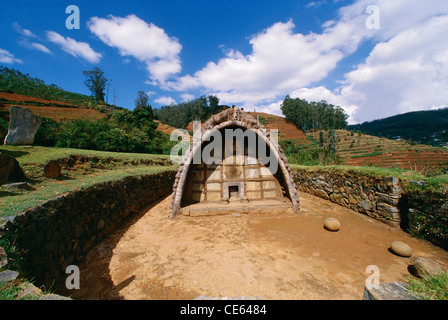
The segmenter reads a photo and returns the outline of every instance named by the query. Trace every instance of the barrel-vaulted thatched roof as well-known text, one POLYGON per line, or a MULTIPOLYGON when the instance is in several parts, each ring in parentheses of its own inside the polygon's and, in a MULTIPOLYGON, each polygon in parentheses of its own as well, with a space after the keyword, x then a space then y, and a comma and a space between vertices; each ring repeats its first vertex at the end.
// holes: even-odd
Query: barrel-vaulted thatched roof
POLYGON ((188 150, 185 154, 176 175, 174 183, 170 209, 172 210, 171 217, 174 217, 180 214, 181 203, 187 175, 193 160, 193 155, 200 150, 203 143, 209 140, 210 136, 216 131, 229 127, 238 127, 244 130, 252 130, 265 141, 270 150, 275 156, 278 162, 278 166, 284 179, 289 197, 293 208, 296 213, 299 209, 299 196, 291 174, 290 168, 288 164, 287 159, 278 143, 271 143, 270 134, 262 124, 257 119, 238 108, 234 106, 213 116, 201 126, 201 137, 200 141, 192 141, 188 150))

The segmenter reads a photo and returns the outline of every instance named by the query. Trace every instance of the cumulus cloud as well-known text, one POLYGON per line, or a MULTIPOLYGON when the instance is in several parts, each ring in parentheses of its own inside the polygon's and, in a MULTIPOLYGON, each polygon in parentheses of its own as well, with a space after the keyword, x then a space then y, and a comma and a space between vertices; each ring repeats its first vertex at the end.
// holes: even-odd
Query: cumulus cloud
POLYGON ((339 9, 336 19, 324 22, 322 33, 295 34, 293 21, 276 23, 250 38, 251 52, 246 55, 235 49, 224 49, 224 57, 215 62, 211 61, 204 67, 193 74, 184 75, 166 83, 165 88, 178 91, 187 91, 191 89, 199 89, 207 93, 217 95, 224 104, 239 104, 249 110, 254 108, 280 115, 280 105, 286 94, 311 101, 326 100, 330 103, 343 107, 350 116, 349 123, 355 123, 405 112, 448 106, 448 43, 445 39, 448 32, 448 2, 444 0, 433 0, 422 2, 407 0, 388 1, 384 0, 360 0, 339 9), (357 52, 360 45, 368 41, 373 48, 363 61, 344 74, 339 74, 335 89, 330 90, 324 84, 330 72, 336 71, 340 61, 357 52), (380 12, 381 29, 373 30, 366 27, 366 20, 369 14, 365 9, 371 5, 376 5, 380 12))
POLYGON ((143 20, 134 15, 130 15, 123 18, 110 15, 107 19, 95 17, 91 18, 88 23, 89 30, 107 45, 111 47, 117 48, 122 56, 132 56, 138 60, 145 63, 151 79, 148 83, 155 85, 159 83, 163 83, 170 77, 181 71, 181 62, 179 56, 182 47, 176 38, 168 36, 164 30, 151 23, 150 25, 143 20))
POLYGON ((195 96, 191 94, 189 94, 185 93, 187 94, 182 94, 180 97, 182 98, 182 102, 187 102, 193 100, 195 96))
POLYGON ((198 71, 193 75, 187 75, 167 83, 167 88, 181 91, 196 88, 204 88, 208 91, 218 95, 224 103, 250 103, 254 104, 264 101, 274 100, 301 86, 305 86, 325 78, 343 57, 343 53, 337 48, 328 48, 321 46, 314 35, 308 36, 293 32, 294 25, 292 21, 277 23, 249 39, 252 49, 251 54, 244 55, 237 50, 226 50, 226 56, 217 62, 210 62, 202 69, 198 71))
POLYGON ((338 21, 327 22, 328 27, 324 33, 328 35, 326 44, 331 46, 331 39, 336 40, 334 31, 345 26, 350 32, 352 42, 348 41, 346 49, 347 54, 356 51, 362 40, 374 41, 375 45, 365 60, 343 76, 337 89, 333 91, 321 87, 313 88, 302 88, 295 91, 293 95, 303 98, 322 98, 332 103, 342 106, 350 116, 349 123, 357 123, 417 110, 431 109, 448 106, 448 89, 447 85, 448 73, 448 43, 443 40, 448 31, 448 2, 440 0, 421 2, 408 1, 362 0, 340 9, 340 17, 338 21), (361 23, 360 19, 366 16, 359 13, 372 3, 380 9, 381 30, 370 30, 366 28, 353 28, 361 23))
POLYGON ((388 41, 377 44, 366 60, 352 71, 346 74, 343 87, 347 91, 341 93, 341 97, 357 105, 357 109, 353 116, 353 121, 360 122, 411 111, 448 106, 448 43, 443 40, 448 32, 448 15, 430 18, 426 21, 399 33, 388 41))
POLYGON ((14 54, 13 54, 6 50, 0 48, 0 63, 12 64, 16 62, 18 63, 22 63, 23 62, 21 59, 15 58, 14 54))
POLYGON ((75 57, 79 57, 84 59, 91 63, 97 63, 101 60, 102 56, 100 53, 96 52, 92 49, 88 43, 84 42, 79 42, 69 37, 64 37, 56 32, 52 31, 47 31, 47 36, 48 40, 54 43, 60 45, 61 49, 75 57))
POLYGON ((163 96, 154 100, 154 102, 159 104, 162 105, 169 105, 176 104, 176 101, 171 97, 163 96))

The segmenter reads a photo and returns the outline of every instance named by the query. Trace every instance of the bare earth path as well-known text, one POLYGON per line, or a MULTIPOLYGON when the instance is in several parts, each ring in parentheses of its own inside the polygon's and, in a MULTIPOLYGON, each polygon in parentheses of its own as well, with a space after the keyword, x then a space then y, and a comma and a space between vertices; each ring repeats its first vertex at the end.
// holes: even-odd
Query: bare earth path
POLYGON ((80 267, 81 273, 81 289, 64 292, 77 299, 192 299, 200 295, 233 297, 240 296, 250 296, 265 299, 361 299, 368 275, 366 267, 373 264, 380 268, 380 282, 407 281, 410 276, 407 268, 417 256, 433 257, 446 267, 448 263, 448 253, 426 242, 418 240, 399 230, 394 229, 348 209, 308 194, 300 193, 302 213, 298 215, 290 212, 274 215, 256 215, 197 217, 168 218, 170 198, 166 198, 135 219, 93 249, 80 267), (414 253, 411 258, 398 257, 388 251, 391 241, 403 241, 411 246, 414 253), (334 233, 323 230, 323 222, 328 217, 336 217, 341 223, 341 231, 334 233))

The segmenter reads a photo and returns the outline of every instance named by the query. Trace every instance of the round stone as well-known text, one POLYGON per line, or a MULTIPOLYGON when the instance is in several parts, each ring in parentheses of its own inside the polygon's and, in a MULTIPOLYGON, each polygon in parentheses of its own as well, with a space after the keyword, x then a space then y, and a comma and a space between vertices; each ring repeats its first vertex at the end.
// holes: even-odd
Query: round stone
POLYGON ((396 241, 395 241, 391 243, 390 248, 391 252, 397 255, 404 257, 410 257, 412 254, 412 250, 410 246, 402 242, 396 241))
POLYGON ((417 275, 423 278, 434 276, 435 276, 443 272, 444 272, 444 270, 440 264, 439 264, 435 261, 431 259, 423 257, 419 257, 414 261, 413 266, 417 275))
POLYGON ((324 228, 330 231, 336 232, 334 231, 339 231, 340 227, 340 222, 335 218, 327 218, 324 223, 324 228))

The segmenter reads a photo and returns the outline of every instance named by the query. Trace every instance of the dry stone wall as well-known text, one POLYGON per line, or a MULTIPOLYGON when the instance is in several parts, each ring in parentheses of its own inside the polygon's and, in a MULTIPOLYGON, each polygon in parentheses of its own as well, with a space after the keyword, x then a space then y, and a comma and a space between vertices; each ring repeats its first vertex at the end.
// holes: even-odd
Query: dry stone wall
POLYGON ((23 265, 38 284, 49 286, 61 277, 66 276, 65 271, 67 266, 82 261, 90 249, 119 227, 125 219, 166 195, 170 194, 176 171, 165 171, 160 173, 150 175, 130 176, 118 181, 111 181, 98 184, 69 193, 22 212, 6 223, 1 231, 17 249, 23 251, 23 265))
POLYGON ((374 177, 356 172, 341 170, 309 170, 294 168, 292 171, 293 178, 299 191, 306 192, 312 194, 362 213, 395 227, 399 227, 401 219, 400 214, 402 188, 400 180, 394 177, 374 177))

